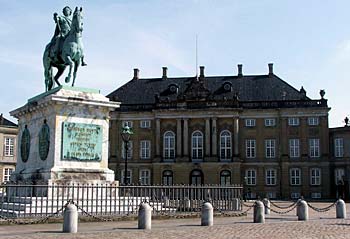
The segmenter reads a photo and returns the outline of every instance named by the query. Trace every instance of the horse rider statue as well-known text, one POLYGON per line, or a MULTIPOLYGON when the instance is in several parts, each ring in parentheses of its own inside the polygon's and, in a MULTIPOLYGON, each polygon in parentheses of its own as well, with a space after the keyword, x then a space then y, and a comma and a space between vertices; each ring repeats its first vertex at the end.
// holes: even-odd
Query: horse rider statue
MULTIPOLYGON (((64 40, 68 34, 71 29, 71 25, 72 21, 70 18, 72 11, 70 7, 69 6, 65 6, 62 11, 63 15, 59 16, 56 12, 53 14, 53 18, 56 25, 55 31, 50 43, 52 48, 50 53, 50 57, 55 58, 58 60, 60 52, 61 52, 64 40)), ((84 62, 84 57, 83 55, 81 59, 82 61, 81 65, 84 66, 88 65, 84 62)))
POLYGON ((54 87, 54 81, 59 86, 61 85, 58 79, 63 74, 66 67, 69 66, 69 72, 65 79, 65 83, 69 83, 73 74, 72 86, 74 86, 77 73, 78 67, 87 65, 84 60, 84 49, 82 41, 83 21, 82 8, 76 7, 71 20, 72 11, 70 7, 67 6, 63 8, 63 15, 59 16, 56 12, 53 16, 56 26, 54 34, 50 42, 46 47, 44 52, 43 59, 45 82, 45 90, 48 91, 54 87), (53 77, 53 67, 58 68, 56 73, 53 77))

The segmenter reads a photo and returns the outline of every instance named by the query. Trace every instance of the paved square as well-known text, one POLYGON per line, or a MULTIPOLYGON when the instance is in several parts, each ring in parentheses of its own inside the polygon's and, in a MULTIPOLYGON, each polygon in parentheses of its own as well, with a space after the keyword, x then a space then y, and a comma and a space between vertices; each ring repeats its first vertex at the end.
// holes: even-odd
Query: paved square
MULTIPOLYGON (((265 224, 256 224, 252 223, 253 220, 252 209, 246 217, 214 217, 214 227, 200 227, 200 218, 188 219, 152 220, 152 231, 137 230, 137 221, 107 222, 79 223, 79 233, 75 234, 61 234, 62 224, 21 225, 0 225, 0 238, 12 239, 13 238, 58 238, 116 238, 125 239, 148 238, 179 238, 183 239, 190 238, 274 238, 282 239, 283 238, 302 238, 306 239, 317 238, 335 238, 339 239, 346 238, 350 238, 350 219, 335 219, 335 206, 330 211, 323 213, 316 212, 309 209, 310 220, 306 222, 298 221, 294 210, 285 215, 281 215, 274 213, 267 216, 265 224)), ((321 208, 329 205, 332 203, 312 203, 312 205, 321 208)), ((272 206, 272 208, 278 211, 287 211, 278 209, 272 206)), ((291 203, 278 203, 285 206, 291 203)))

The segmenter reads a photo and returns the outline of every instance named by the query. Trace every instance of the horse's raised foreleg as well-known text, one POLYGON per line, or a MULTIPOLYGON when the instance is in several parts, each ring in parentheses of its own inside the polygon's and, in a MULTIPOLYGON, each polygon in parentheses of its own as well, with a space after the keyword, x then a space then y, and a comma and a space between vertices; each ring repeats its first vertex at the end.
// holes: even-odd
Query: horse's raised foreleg
POLYGON ((65 82, 68 83, 69 83, 71 78, 73 65, 74 63, 69 55, 67 55, 64 60, 68 65, 69 63, 69 72, 66 78, 65 77, 65 82))
POLYGON ((73 79, 72 86, 74 86, 77 72, 79 65, 81 64, 80 59, 74 62, 74 66, 73 79))

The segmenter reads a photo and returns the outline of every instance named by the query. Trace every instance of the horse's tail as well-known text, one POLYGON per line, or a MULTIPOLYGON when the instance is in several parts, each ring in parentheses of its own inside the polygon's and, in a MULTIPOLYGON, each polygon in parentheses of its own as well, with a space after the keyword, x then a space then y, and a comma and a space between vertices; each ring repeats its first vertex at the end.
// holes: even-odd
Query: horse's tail
POLYGON ((51 89, 53 85, 52 72, 52 68, 50 56, 51 44, 49 43, 45 48, 45 50, 43 56, 44 75, 45 79, 45 90, 47 91, 51 89))

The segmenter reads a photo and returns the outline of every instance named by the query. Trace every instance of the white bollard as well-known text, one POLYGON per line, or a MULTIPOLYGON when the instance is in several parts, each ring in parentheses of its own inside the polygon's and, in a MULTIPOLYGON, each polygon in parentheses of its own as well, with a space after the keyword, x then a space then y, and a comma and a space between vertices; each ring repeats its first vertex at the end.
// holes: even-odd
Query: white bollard
POLYGON ((270 213, 270 200, 266 198, 263 199, 263 200, 265 212, 266 215, 269 215, 270 213))
POLYGON ((213 207, 210 202, 205 202, 202 207, 201 218, 201 226, 213 226, 213 207))
POLYGON ((339 199, 336 204, 336 218, 340 218, 345 219, 346 217, 346 206, 345 202, 341 199, 339 199))
POLYGON ((306 201, 302 200, 301 199, 298 203, 297 210, 297 214, 299 222, 300 221, 307 221, 308 219, 308 206, 306 201))
POLYGON ((265 223, 265 216, 264 212, 265 210, 263 202, 259 201, 256 201, 254 207, 254 223, 265 223))
POLYGON ((152 218, 152 209, 148 203, 141 203, 140 208, 139 206, 138 219, 138 229, 142 229, 151 230, 152 218))
POLYGON ((68 204, 65 209, 64 211, 63 220, 63 232, 66 233, 77 233, 78 229, 78 212, 77 207, 73 204, 68 204))

